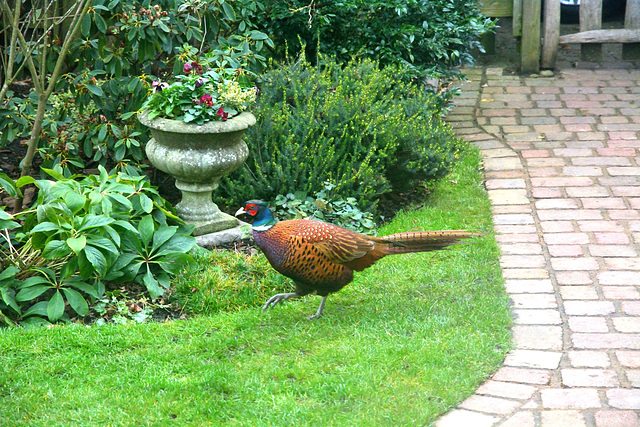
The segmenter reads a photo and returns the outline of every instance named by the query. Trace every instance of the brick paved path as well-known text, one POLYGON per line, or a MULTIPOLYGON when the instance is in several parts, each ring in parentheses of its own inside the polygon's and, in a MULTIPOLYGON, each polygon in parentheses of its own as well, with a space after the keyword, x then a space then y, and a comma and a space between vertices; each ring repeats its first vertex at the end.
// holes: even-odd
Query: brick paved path
POLYGON ((504 366, 463 403, 437 421, 437 427, 528 426, 640 426, 640 70, 564 70, 554 78, 529 78, 502 75, 502 69, 468 69, 469 80, 450 118, 457 133, 476 144, 483 154, 486 172, 486 187, 493 206, 495 229, 502 252, 501 261, 508 291, 514 305, 513 350, 505 359, 504 366))

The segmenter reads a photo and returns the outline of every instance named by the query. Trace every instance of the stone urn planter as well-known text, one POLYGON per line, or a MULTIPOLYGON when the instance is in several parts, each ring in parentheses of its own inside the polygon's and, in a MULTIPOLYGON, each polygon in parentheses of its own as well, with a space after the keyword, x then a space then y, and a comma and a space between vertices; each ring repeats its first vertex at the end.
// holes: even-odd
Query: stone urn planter
POLYGON ((151 120, 143 112, 138 115, 139 121, 150 129, 152 137, 146 145, 146 154, 151 163, 157 168, 175 177, 175 184, 182 194, 182 200, 176 206, 177 215, 186 222, 195 226, 194 235, 202 235, 236 227, 238 223, 237 219, 220 211, 216 204, 212 201, 212 191, 218 187, 218 182, 221 177, 239 168, 245 161, 248 156, 248 147, 242 138, 247 128, 257 123, 255 117, 250 112, 244 112, 226 121, 212 121, 199 125, 191 124, 180 121, 157 117, 151 120))

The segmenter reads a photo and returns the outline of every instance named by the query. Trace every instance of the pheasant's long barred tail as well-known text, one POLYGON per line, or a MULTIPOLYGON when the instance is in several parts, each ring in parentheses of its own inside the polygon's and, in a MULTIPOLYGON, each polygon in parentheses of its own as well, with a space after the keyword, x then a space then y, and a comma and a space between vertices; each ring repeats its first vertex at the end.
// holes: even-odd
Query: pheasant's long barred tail
POLYGON ((465 243, 467 239, 483 236, 486 233, 471 232, 460 230, 446 230, 442 231, 423 231, 399 233, 379 238, 390 245, 386 249, 387 254, 397 254, 438 250, 451 245, 465 243))

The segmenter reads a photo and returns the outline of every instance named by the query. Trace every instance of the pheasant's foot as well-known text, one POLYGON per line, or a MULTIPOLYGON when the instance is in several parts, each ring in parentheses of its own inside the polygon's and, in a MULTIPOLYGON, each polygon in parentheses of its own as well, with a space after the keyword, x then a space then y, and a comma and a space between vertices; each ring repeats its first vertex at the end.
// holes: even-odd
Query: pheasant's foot
POLYGON ((325 304, 327 297, 328 296, 323 296, 318 309, 316 313, 315 314, 308 317, 309 320, 313 320, 317 319, 322 316, 325 305, 325 304))
POLYGON ((262 309, 263 312, 267 310, 268 308, 272 308, 276 306, 277 304, 282 303, 282 301, 298 296, 298 294, 294 292, 292 293, 280 293, 273 296, 268 300, 267 300, 262 309))

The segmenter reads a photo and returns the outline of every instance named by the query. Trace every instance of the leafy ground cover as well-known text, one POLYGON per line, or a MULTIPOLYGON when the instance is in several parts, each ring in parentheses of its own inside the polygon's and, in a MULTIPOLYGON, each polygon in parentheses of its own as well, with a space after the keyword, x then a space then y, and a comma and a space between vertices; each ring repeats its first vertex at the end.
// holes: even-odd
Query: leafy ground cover
MULTIPOLYGON (((359 275, 351 285, 328 299, 325 316, 314 322, 305 318, 317 308, 318 297, 312 296, 289 302, 263 315, 259 310, 266 296, 291 288, 289 282, 273 273, 261 254, 250 256, 230 252, 198 255, 198 264, 175 284, 174 296, 192 317, 175 322, 93 326, 66 325, 28 329, 0 329, 0 420, 9 425, 294 425, 397 425, 430 424, 436 417, 469 395, 501 362, 510 342, 510 315, 499 266, 497 245, 490 234, 474 243, 435 253, 388 257, 359 275)), ((463 228, 491 230, 489 202, 482 187, 478 153, 472 152, 439 185, 421 209, 403 212, 381 230, 380 235, 415 229, 463 228)))

